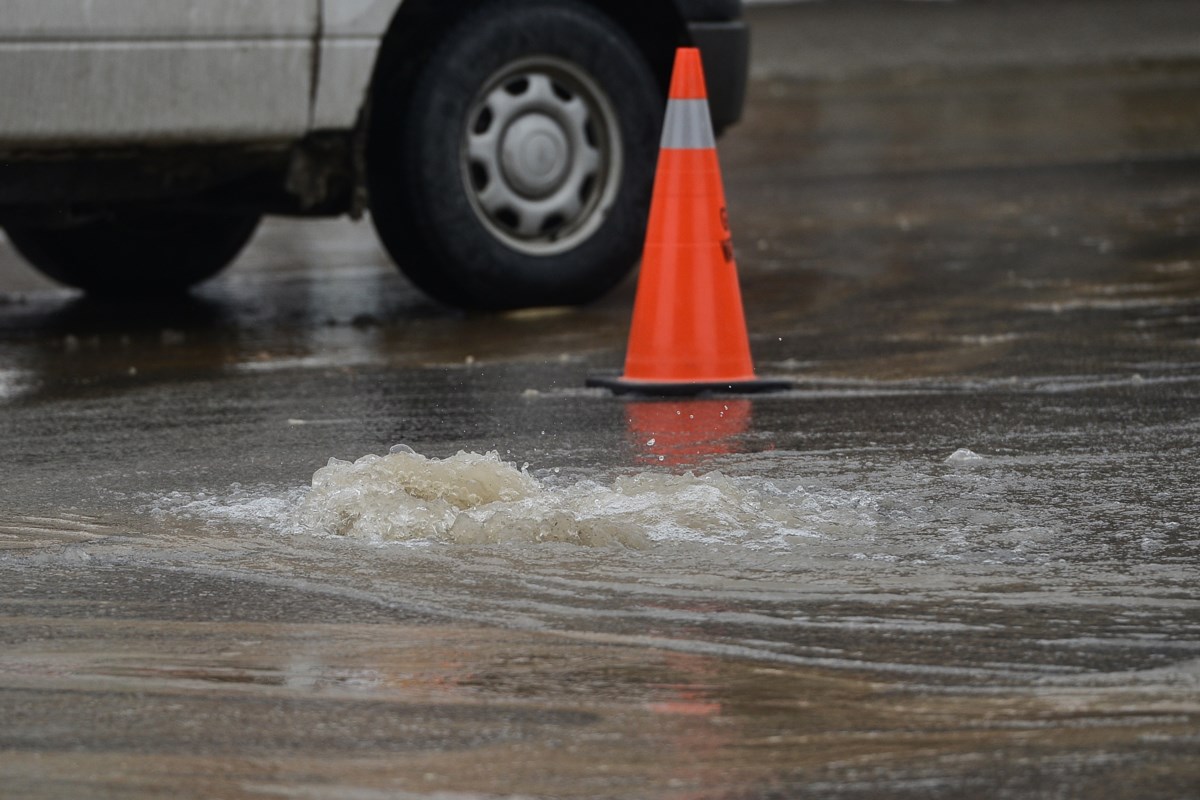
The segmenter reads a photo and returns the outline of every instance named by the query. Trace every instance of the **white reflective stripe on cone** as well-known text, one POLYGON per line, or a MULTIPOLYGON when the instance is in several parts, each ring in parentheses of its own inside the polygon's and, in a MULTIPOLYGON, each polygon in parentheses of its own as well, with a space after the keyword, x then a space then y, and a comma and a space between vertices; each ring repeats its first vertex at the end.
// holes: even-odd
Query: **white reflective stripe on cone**
POLYGON ((661 149, 715 149, 715 139, 707 99, 672 99, 668 101, 661 143, 661 149))

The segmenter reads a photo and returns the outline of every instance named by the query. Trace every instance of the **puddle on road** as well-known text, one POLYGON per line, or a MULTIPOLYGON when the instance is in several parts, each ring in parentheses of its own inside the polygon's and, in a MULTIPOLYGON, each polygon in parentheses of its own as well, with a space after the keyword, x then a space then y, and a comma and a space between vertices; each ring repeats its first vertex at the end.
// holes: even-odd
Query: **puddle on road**
POLYGON ((1075 453, 1026 456, 960 449, 923 461, 883 457, 866 473, 843 454, 785 451, 720 454, 722 471, 692 472, 656 461, 656 450, 690 454, 669 413, 641 415, 628 431, 640 443, 631 466, 583 471, 512 463, 492 452, 429 457, 404 446, 319 468, 309 487, 247 486, 155 497, 146 508, 155 524, 85 516, 26 518, 0 528, 0 569, 10 641, 0 653, 0 716, 42 720, 0 762, 18 793, 51 798, 100 779, 145 782, 148 796, 203 774, 206 796, 302 795, 291 786, 315 785, 314 794, 393 797, 396 785, 421 787, 412 797, 493 797, 498 786, 532 797, 769 798, 782 786, 847 797, 904 797, 912 786, 953 797, 1006 783, 1020 797, 1045 787, 1147 773, 1147 780, 1191 781, 1200 699, 1200 652, 1187 564, 1172 568, 1161 549, 1084 559, 1094 544, 1052 501, 1054 472, 1073 484, 1102 461, 1075 453), (3 553, 6 532, 38 549, 3 553), (619 778, 621 794, 596 794, 590 787, 619 778), (1009 776, 1015 762, 1039 765, 1014 784, 1009 776), (269 779, 229 763, 269 764, 269 779))
MULTIPOLYGON (((474 624, 616 636, 627 642, 810 666, 879 670, 939 681, 1064 681, 1071 685, 1140 670, 1163 670, 1193 683, 1200 663, 1193 588, 1195 540, 1187 531, 1187 498, 1117 498, 1115 483, 1140 467, 1136 452, 1121 459, 1075 453, 1024 455, 956 449, 925 461, 858 464, 845 455, 773 451, 725 457, 725 471, 688 471, 660 466, 615 474, 513 464, 491 451, 432 458, 400 445, 387 454, 329 461, 305 488, 239 487, 225 494, 176 494, 156 499, 148 510, 185 533, 175 541, 181 551, 162 556, 175 569, 206 562, 217 573, 353 597, 474 624), (1078 486, 1090 483, 1096 491, 1081 497, 1078 486)), ((661 445, 655 437, 641 441, 644 455, 661 445)))

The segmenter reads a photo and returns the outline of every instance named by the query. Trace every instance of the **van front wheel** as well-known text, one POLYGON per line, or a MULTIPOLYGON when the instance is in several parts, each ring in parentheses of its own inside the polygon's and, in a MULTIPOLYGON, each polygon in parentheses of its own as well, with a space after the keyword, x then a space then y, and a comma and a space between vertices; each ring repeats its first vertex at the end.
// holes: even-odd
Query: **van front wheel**
POLYGON ((421 288, 442 302, 470 308, 490 309, 586 303, 612 288, 636 264, 644 231, 663 105, 654 77, 639 50, 616 23, 587 6, 563 0, 531 0, 522 4, 489 4, 454 27, 433 52, 411 86, 381 82, 376 88, 368 153, 368 176, 372 216, 383 243, 400 268, 421 288))

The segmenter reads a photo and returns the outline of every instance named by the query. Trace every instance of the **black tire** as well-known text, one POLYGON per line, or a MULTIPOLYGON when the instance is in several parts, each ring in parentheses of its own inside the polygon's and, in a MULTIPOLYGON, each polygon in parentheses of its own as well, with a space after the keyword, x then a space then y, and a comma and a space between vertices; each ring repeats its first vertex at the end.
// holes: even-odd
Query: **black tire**
POLYGON ((614 22, 588 6, 568 0, 527 0, 486 5, 457 23, 440 42, 409 85, 401 76, 377 75, 367 162, 371 215, 383 244, 402 271, 424 291, 444 303, 477 310, 588 303, 608 291, 636 265, 644 234, 664 102, 649 65, 626 33, 614 22))
POLYGON ((221 271, 234 260, 254 234, 261 216, 254 214, 192 214, 181 212, 118 212, 104 218, 73 225, 49 227, 8 225, 5 230, 13 246, 31 265, 55 281, 101 296, 176 295, 221 271))

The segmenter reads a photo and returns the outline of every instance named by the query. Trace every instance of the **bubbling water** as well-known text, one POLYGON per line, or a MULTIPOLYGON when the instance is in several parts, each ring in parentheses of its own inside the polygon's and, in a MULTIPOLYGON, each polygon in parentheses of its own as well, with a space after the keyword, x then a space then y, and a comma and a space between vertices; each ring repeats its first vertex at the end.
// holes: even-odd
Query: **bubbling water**
POLYGON ((301 530, 377 542, 403 541, 485 544, 560 542, 592 547, 619 546, 641 549, 663 540, 713 543, 736 541, 768 547, 782 536, 814 535, 804 499, 765 482, 730 478, 716 471, 704 475, 645 472, 616 478, 610 485, 588 480, 565 486, 550 485, 492 453, 461 452, 443 459, 426 457, 402 445, 383 456, 366 455, 353 462, 334 459, 314 474, 311 489, 300 504, 295 520, 301 530))
POLYGON ((580 517, 564 507, 561 496, 556 496, 525 470, 503 461, 495 451, 484 454, 462 451, 446 459, 428 458, 404 446, 396 446, 386 456, 366 455, 353 462, 333 458, 313 476, 311 492, 305 498, 298 514, 300 525, 307 530, 376 541, 439 540, 460 543, 538 542, 557 541, 596 546, 620 544, 632 547, 644 546, 646 540, 635 531, 605 519, 580 517))

